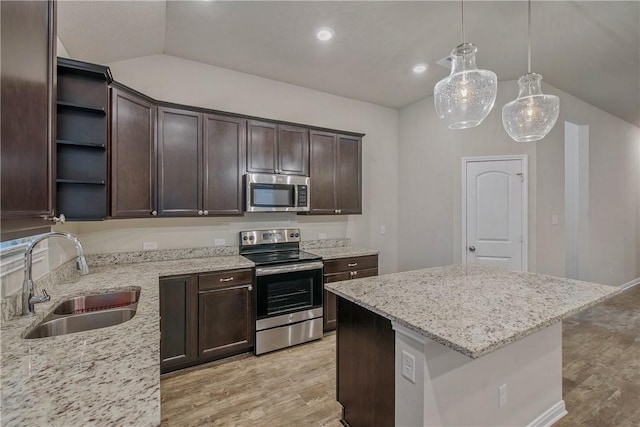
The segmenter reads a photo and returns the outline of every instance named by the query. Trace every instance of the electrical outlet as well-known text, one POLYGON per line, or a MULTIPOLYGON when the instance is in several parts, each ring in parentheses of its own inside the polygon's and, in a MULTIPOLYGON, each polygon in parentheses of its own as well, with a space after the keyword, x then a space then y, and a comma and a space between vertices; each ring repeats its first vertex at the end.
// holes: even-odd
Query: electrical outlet
POLYGON ((158 248, 158 246, 157 242, 143 242, 143 250, 154 250, 158 248))
POLYGON ((327 238, 327 234, 325 233, 319 233, 319 239, 325 239, 327 238))
POLYGON ((500 408, 504 406, 506 404, 507 400, 507 386, 508 385, 504 384, 498 388, 499 400, 499 406, 500 408))
POLYGON ((386 234, 386 226, 382 225, 380 227, 380 234, 382 235, 386 234))
POLYGON ((415 356, 403 350, 402 353, 402 375, 410 381, 415 384, 416 381, 415 376, 415 356))
POLYGON ((226 240, 223 238, 216 238, 214 241, 214 245, 217 246, 222 246, 226 244, 226 240))
POLYGON ((553 225, 558 225, 558 216, 557 214, 553 214, 551 217, 552 226, 553 225))

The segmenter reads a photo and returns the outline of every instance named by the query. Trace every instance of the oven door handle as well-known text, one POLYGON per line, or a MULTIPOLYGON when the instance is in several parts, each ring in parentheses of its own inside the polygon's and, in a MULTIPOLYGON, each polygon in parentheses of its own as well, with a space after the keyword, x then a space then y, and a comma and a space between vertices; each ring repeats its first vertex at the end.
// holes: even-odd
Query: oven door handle
POLYGON ((295 272, 312 270, 323 269, 323 262, 311 262, 309 263, 297 264, 281 266, 268 267, 256 268, 256 276, 264 276, 278 274, 295 272))

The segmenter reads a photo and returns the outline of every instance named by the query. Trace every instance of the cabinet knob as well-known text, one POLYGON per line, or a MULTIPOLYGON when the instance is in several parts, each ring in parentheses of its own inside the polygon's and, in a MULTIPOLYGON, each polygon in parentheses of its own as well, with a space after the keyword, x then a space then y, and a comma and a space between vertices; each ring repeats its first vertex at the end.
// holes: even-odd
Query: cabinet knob
POLYGON ((468 248, 470 250, 468 251, 475 252, 476 249, 475 246, 471 246, 468 248))
POLYGON ((203 211, 202 210, 198 210, 198 215, 202 216, 203 215, 203 211))
POLYGON ((340 212, 336 209, 334 209, 334 213, 336 213, 336 214, 340 212))
POLYGON ((53 216, 50 220, 56 224, 64 224, 66 221, 65 215, 63 214, 61 214, 57 217, 53 216))
POLYGON ((353 271, 352 273, 353 277, 357 276, 358 274, 358 272, 357 271, 353 271))
POLYGON ((252 291, 253 289, 252 285, 249 285, 247 288, 248 291, 252 291))
POLYGON ((204 210, 203 213, 204 215, 208 215, 209 214, 208 210, 204 210))
POLYGON ((157 216, 158 214, 156 210, 153 210, 151 213, 152 216, 157 216))

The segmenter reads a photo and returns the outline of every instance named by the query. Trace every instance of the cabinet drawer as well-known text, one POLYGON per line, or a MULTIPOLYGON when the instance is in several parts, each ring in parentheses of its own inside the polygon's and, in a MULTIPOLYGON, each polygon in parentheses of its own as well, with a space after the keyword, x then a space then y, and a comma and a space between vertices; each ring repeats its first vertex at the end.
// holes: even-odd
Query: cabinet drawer
MULTIPOLYGON (((378 255, 372 255, 368 256, 356 257, 333 260, 324 261, 324 273, 329 274, 353 271, 378 267, 378 255)), ((347 278, 342 280, 348 280, 347 278)))
POLYGON ((332 274, 324 275, 324 283, 329 283, 360 278, 370 277, 378 275, 378 268, 370 268, 372 269, 357 270, 332 274))
POLYGON ((253 281, 252 269, 243 269, 241 270, 231 270, 220 272, 200 274, 198 277, 198 290, 207 290, 239 285, 251 284, 253 281))

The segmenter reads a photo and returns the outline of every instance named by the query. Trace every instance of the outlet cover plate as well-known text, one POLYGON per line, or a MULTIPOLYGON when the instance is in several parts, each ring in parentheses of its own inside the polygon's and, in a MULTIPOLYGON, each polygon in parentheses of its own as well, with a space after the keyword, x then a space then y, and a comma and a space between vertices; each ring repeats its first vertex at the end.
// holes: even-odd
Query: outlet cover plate
POLYGON ((402 373, 403 377, 404 377, 410 381, 415 384, 416 381, 415 376, 415 356, 403 350, 402 353, 402 373))

